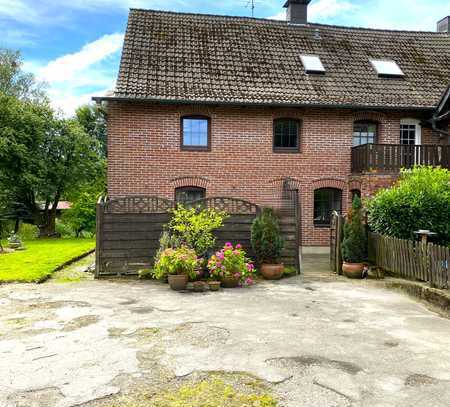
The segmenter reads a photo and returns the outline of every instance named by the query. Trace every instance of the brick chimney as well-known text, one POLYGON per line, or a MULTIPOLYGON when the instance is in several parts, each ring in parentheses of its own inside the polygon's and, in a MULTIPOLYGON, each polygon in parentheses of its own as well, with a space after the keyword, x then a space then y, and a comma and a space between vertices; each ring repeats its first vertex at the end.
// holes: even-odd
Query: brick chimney
POLYGON ((307 16, 307 12, 308 6, 311 0, 287 0, 284 6, 287 10, 286 14, 287 22, 294 24, 307 24, 308 21, 307 16))
POLYGON ((437 31, 439 32, 450 33, 450 16, 448 16, 444 18, 437 23, 437 31))

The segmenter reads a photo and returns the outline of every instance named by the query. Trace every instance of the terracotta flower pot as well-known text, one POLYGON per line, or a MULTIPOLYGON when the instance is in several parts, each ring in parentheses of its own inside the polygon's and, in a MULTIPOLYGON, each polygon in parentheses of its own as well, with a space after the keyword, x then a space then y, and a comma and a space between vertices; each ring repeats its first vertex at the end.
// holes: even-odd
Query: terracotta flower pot
POLYGON ((364 267, 364 263, 348 263, 344 262, 342 267, 343 273, 346 277, 354 279, 362 279, 364 267))
POLYGON ((183 274, 181 275, 170 275, 168 276, 168 280, 170 288, 176 291, 178 291, 185 290, 188 282, 188 276, 183 274))
POLYGON ((284 265, 282 264, 270 264, 262 263, 260 269, 260 271, 263 277, 268 280, 276 280, 281 278, 283 274, 284 269, 284 265))
POLYGON ((220 281, 209 281, 208 283, 210 291, 219 291, 221 283, 220 281))
POLYGON ((193 282, 193 290, 196 292, 203 292, 205 289, 205 283, 202 281, 197 281, 193 282))
POLYGON ((235 277, 223 277, 221 280, 222 287, 227 288, 234 288, 238 287, 239 283, 239 279, 235 277))

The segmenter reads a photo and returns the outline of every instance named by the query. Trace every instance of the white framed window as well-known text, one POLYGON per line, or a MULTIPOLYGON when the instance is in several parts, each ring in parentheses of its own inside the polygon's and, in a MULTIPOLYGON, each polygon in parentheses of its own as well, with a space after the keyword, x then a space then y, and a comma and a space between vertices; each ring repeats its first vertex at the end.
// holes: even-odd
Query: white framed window
POLYGON ((317 74, 324 74, 325 70, 324 66, 321 61, 320 57, 316 55, 301 55, 300 57, 306 73, 317 74))
POLYGON ((400 126, 400 144, 405 145, 421 145, 421 128, 420 121, 416 119, 409 118, 401 119, 400 126))
POLYGON ((376 60, 374 59, 370 61, 372 65, 377 72, 378 76, 385 77, 391 77, 395 78, 396 77, 401 78, 399 77, 404 77, 404 73, 395 61, 389 60, 376 60))

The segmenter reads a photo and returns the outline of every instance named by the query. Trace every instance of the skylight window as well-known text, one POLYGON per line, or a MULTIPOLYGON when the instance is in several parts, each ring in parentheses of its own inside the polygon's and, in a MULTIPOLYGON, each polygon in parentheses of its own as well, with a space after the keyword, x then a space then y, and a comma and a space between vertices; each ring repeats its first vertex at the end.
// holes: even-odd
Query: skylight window
POLYGON ((314 55, 301 55, 300 58, 301 56, 302 63, 305 69, 305 72, 309 74, 323 74, 325 73, 325 69, 319 57, 314 55))
POLYGON ((403 71, 400 68, 396 62, 391 60, 370 60, 371 63, 377 72, 378 76, 385 77, 403 77, 404 75, 403 71))

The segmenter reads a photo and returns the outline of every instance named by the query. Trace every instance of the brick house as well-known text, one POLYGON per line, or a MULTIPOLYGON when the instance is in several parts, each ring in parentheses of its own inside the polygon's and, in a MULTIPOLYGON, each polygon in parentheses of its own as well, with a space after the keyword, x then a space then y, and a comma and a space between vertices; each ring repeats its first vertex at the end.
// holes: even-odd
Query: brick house
POLYGON ((172 199, 194 199, 206 196, 232 196, 260 203, 288 178, 298 191, 301 210, 300 233, 302 246, 326 246, 329 242, 329 223, 331 210, 345 211, 354 193, 367 197, 395 180, 401 168, 421 164, 450 166, 449 135, 450 33, 450 16, 438 23, 438 32, 410 32, 341 27, 307 23, 308 0, 288 0, 285 5, 287 9, 287 21, 131 9, 116 88, 111 95, 94 99, 108 104, 108 194, 112 198, 136 195, 155 195, 172 199))

